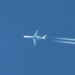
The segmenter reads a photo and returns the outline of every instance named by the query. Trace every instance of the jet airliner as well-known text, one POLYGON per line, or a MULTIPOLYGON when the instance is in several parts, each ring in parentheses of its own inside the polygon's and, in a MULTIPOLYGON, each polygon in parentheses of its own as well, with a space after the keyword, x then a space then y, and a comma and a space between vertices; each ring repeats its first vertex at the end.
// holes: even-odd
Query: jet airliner
POLYGON ((32 39, 35 47, 36 45, 36 40, 39 40, 47 38, 46 37, 46 33, 42 38, 41 36, 37 36, 38 32, 38 29, 33 36, 29 36, 27 35, 23 36, 23 38, 32 39))

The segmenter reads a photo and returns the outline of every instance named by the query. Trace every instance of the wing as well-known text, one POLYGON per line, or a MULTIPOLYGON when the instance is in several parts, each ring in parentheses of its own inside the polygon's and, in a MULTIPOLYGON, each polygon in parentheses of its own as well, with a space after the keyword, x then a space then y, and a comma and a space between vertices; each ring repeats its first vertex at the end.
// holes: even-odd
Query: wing
POLYGON ((37 36, 38 32, 38 30, 37 30, 34 35, 34 37, 37 36))
POLYGON ((36 39, 33 39, 34 46, 36 46, 36 39))

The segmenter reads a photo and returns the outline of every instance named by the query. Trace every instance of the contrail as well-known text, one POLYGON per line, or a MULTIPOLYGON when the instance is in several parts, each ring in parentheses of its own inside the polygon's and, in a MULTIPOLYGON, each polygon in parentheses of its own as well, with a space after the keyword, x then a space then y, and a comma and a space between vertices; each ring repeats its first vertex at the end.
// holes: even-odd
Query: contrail
POLYGON ((68 44, 75 44, 75 42, 69 41, 60 41, 56 40, 55 42, 63 43, 68 44))
POLYGON ((73 38, 65 38, 64 38, 57 37, 53 39, 56 39, 55 42, 63 43, 68 44, 75 44, 75 39, 73 38))
POLYGON ((56 37, 55 39, 63 40, 74 41, 75 41, 75 39, 71 38, 64 38, 56 37))

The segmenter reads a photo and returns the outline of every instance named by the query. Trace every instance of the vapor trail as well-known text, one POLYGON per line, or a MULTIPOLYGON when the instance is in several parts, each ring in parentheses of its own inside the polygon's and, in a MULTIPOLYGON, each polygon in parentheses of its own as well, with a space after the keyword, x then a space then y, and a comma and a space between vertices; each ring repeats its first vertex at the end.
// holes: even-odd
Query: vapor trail
POLYGON ((57 37, 53 39, 56 39, 55 42, 63 43, 68 44, 75 44, 75 39, 73 38, 65 38, 64 38, 57 37))
POLYGON ((64 40, 71 41, 75 41, 75 39, 71 38, 62 38, 58 37, 54 39, 64 40))
POLYGON ((56 40, 55 42, 63 43, 68 44, 75 44, 75 42, 71 41, 64 41, 56 40))

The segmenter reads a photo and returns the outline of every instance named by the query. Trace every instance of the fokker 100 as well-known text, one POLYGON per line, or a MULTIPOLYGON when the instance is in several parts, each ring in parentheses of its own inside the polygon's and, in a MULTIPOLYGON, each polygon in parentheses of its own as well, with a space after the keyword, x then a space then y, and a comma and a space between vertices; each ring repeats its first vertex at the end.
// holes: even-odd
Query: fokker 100
POLYGON ((27 35, 23 36, 23 38, 32 39, 35 47, 36 45, 36 40, 39 40, 47 38, 46 37, 46 33, 42 38, 41 36, 37 36, 38 32, 38 29, 33 36, 29 36, 27 35))

